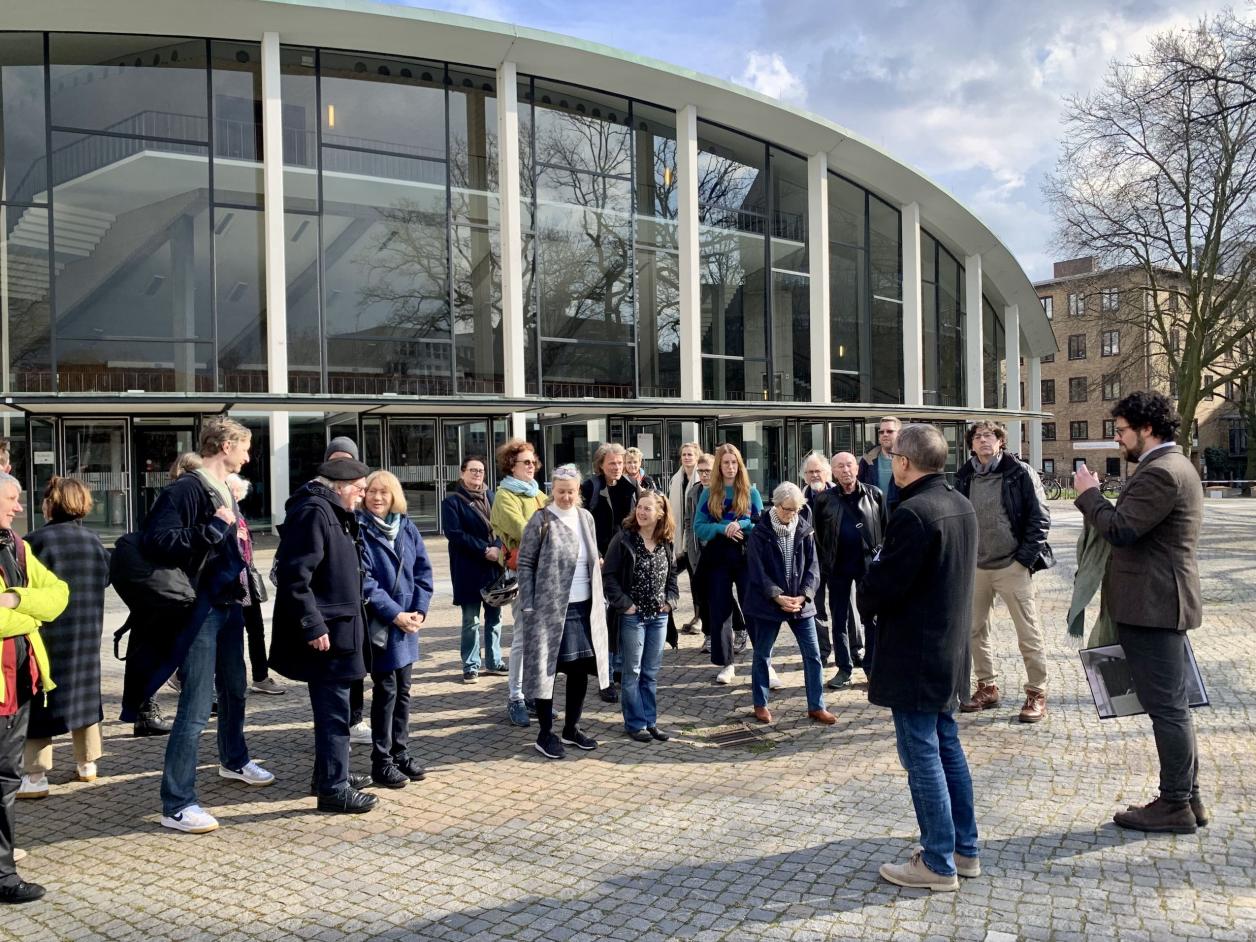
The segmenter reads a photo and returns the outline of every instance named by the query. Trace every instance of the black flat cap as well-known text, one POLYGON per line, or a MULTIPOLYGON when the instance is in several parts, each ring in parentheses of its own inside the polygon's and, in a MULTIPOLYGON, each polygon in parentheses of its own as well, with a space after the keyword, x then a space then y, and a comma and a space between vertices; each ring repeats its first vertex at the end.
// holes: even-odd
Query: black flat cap
POLYGON ((365 478, 370 473, 370 469, 364 464, 353 459, 342 458, 324 462, 318 467, 317 476, 333 481, 351 481, 365 478))

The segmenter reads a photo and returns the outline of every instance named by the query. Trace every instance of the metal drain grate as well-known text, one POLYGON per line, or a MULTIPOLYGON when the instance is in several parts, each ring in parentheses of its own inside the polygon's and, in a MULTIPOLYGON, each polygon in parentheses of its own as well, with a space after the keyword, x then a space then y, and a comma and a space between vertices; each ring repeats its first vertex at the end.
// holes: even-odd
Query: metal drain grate
POLYGON ((716 728, 707 733, 705 738, 709 744, 723 748, 755 745, 765 742, 765 738, 761 732, 744 724, 736 724, 731 726, 716 728))

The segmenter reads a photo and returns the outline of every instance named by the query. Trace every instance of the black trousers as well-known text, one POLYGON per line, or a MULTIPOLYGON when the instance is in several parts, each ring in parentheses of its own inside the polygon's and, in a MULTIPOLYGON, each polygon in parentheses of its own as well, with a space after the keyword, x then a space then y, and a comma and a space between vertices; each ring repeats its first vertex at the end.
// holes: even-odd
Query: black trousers
POLYGON ((1198 752, 1192 717, 1188 705, 1186 678, 1186 633, 1170 629, 1146 627, 1117 623, 1118 639, 1125 653, 1136 694, 1151 720, 1160 766, 1160 797, 1169 801, 1185 801, 1198 791, 1198 752))
MULTIPOLYGON (((558 664, 557 671, 566 675, 566 696, 563 732, 569 734, 575 731, 581 718, 591 670, 596 672, 596 662, 589 658, 558 664)), ((543 736, 552 732, 554 716, 552 699, 536 698, 539 734, 543 736)))
POLYGON ((351 725, 356 725, 362 721, 364 713, 364 680, 352 681, 349 687, 351 725))
POLYGON ((348 682, 317 683, 311 682, 308 686, 313 715, 315 740, 313 786, 318 795, 333 795, 348 785, 349 766, 350 686, 348 682))
MULTIPOLYGON (((678 571, 688 573, 691 599, 694 610, 694 618, 702 618, 702 605, 696 571, 697 567, 693 565, 688 556, 684 555, 678 561, 678 571)), ((702 630, 706 631, 705 622, 702 630)))
POLYGON ((21 881, 17 874, 13 855, 15 844, 14 813, 15 797, 20 784, 23 770, 23 748, 26 737, 30 708, 29 701, 19 706, 14 716, 0 717, 0 886, 15 885, 21 881))
MULTIPOLYGON (((710 619, 709 632, 711 639, 711 663, 722 667, 730 665, 734 662, 733 644, 735 631, 746 630, 739 601, 746 591, 747 577, 747 566, 744 546, 721 535, 711 540, 704 548, 700 564, 705 570, 704 582, 707 592, 707 609, 710 619), (734 599, 734 587, 738 595, 734 599)), ((704 618, 704 631, 708 626, 704 618)))
POLYGON ((254 601, 251 605, 243 606, 244 622, 247 639, 248 654, 253 683, 266 679, 268 675, 265 627, 260 605, 254 601))
POLYGON ((412 664, 396 670, 371 674, 373 685, 371 716, 372 748, 371 754, 372 768, 377 771, 383 767, 407 755, 412 673, 412 664))

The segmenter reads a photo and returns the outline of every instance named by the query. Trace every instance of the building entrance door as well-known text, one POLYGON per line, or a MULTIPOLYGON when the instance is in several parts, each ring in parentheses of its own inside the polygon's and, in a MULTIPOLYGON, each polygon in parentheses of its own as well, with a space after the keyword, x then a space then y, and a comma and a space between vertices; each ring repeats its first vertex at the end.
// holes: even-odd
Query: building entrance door
POLYGON ((178 456, 194 448, 197 441, 194 421, 191 417, 161 418, 136 417, 132 425, 135 508, 135 526, 141 527, 158 495, 170 480, 170 469, 178 456))
POLYGON ((103 541, 109 542, 130 530, 129 481, 130 468, 128 443, 128 422, 124 419, 67 419, 62 422, 62 449, 64 474, 82 479, 90 488, 95 502, 92 511, 83 523, 97 533, 103 541))
POLYGON ((386 467, 400 480, 408 505, 408 515, 420 530, 436 531, 439 524, 439 504, 443 490, 439 485, 442 470, 438 461, 437 421, 433 419, 418 419, 387 417, 386 422, 386 467))

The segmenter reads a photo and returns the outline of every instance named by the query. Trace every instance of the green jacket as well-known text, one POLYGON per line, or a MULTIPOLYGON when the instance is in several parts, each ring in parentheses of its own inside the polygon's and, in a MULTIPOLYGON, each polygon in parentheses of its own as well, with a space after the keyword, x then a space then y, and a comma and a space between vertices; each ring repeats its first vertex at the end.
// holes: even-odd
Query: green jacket
MULTIPOLYGON (((37 663, 44 693, 56 688, 51 676, 47 652, 39 632, 41 625, 58 617, 67 607, 69 599, 69 586, 38 561, 27 543, 25 555, 27 586, 6 589, 0 577, 0 590, 13 592, 19 597, 17 608, 0 608, 0 638, 5 640, 20 636, 28 637, 32 655, 37 663)), ((0 703, 6 702, 9 694, 5 688, 4 673, 0 671, 0 703)))
POLYGON ((495 492, 490 515, 490 524, 494 533, 502 542, 507 550, 517 550, 521 544, 524 527, 535 512, 548 504, 548 498, 542 490, 534 497, 526 497, 509 491, 500 486, 495 492))
POLYGON ((1091 602, 1096 593, 1100 593, 1100 609, 1086 646, 1094 647, 1117 643, 1115 626, 1100 588, 1111 556, 1111 544, 1104 539, 1098 529, 1086 523, 1077 544, 1077 568, 1068 618, 1068 635, 1080 638, 1084 635, 1086 606, 1091 602))

